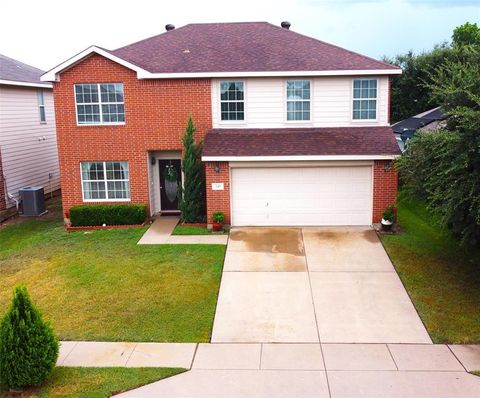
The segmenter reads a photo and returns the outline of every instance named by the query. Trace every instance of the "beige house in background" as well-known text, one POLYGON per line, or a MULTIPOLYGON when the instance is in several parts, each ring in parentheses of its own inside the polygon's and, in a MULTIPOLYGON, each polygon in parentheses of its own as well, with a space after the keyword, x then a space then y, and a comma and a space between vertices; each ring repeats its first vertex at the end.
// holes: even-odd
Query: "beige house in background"
POLYGON ((46 195, 60 189, 60 181, 56 138, 54 106, 51 84, 40 81, 40 76, 45 72, 41 70, 0 54, 0 221, 14 212, 19 200, 19 189, 28 186, 43 186, 46 195))

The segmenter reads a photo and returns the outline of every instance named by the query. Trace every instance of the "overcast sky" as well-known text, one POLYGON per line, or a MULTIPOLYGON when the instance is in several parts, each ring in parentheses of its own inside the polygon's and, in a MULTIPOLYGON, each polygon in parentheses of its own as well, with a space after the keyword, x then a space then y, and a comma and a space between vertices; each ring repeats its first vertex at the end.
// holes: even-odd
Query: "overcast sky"
POLYGON ((0 7, 2 18, 0 25, 0 53, 45 70, 50 69, 59 63, 93 44, 112 49, 164 32, 164 25, 171 23, 177 27, 194 22, 265 21, 277 24, 284 20, 291 21, 292 30, 377 58, 386 55, 391 56, 411 50, 418 52, 431 48, 434 44, 449 40, 455 27, 468 21, 480 23, 480 0, 243 0, 239 1, 219 0, 82 0, 78 1, 60 0, 2 0, 0 7))

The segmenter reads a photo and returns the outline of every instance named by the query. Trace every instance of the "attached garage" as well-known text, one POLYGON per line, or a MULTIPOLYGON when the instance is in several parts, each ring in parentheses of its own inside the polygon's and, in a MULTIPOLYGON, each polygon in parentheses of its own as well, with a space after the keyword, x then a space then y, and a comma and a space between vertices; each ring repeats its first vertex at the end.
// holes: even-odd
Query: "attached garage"
POLYGON ((330 165, 322 166, 300 167, 293 165, 286 167, 231 167, 231 196, 232 226, 276 226, 335 225, 370 225, 372 221, 372 164, 349 166, 350 165, 334 166, 330 165))
POLYGON ((207 210, 209 223, 216 211, 224 212, 226 223, 235 226, 342 226, 369 225, 380 222, 384 209, 395 203, 397 191, 397 174, 393 162, 400 152, 391 128, 387 126, 372 127, 309 128, 278 128, 258 129, 246 128, 210 129, 205 137, 202 159, 205 163, 207 192, 207 210))

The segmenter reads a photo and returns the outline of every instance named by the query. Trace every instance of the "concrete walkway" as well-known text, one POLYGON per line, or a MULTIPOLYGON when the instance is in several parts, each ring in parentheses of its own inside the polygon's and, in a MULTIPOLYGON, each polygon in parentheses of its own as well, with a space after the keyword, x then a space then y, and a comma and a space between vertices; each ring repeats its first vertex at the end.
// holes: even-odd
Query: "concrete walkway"
POLYGON ((145 343, 65 341, 61 343, 57 366, 74 367, 179 367, 187 369, 218 370, 307 370, 358 371, 470 371, 480 370, 480 345, 406 344, 275 344, 253 343, 145 343))
POLYGON ((179 221, 179 217, 175 216, 168 216, 164 217, 160 217, 156 218, 150 227, 138 242, 139 245, 162 244, 219 244, 226 245, 228 240, 228 234, 220 235, 171 235, 179 221))
POLYGON ((62 342, 58 366, 80 366, 163 367, 181 367, 192 370, 186 373, 173 377, 118 395, 122 397, 306 397, 369 397, 447 398, 458 397, 467 398, 480 397, 480 379, 465 372, 480 368, 480 346, 460 346, 409 344, 203 344, 147 343, 62 342))
POLYGON ((359 227, 355 228, 235 228, 231 230, 227 249, 212 336, 212 342, 323 343, 432 343, 430 338, 381 243, 373 229, 359 227))

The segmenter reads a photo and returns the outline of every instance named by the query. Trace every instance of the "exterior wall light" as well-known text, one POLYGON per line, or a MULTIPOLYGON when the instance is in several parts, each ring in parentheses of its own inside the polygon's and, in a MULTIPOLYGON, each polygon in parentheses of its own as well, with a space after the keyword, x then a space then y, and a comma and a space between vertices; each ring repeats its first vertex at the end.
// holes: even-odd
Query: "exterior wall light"
POLYGON ((214 167, 215 174, 216 172, 217 174, 220 173, 221 169, 220 164, 218 163, 216 163, 214 167))

